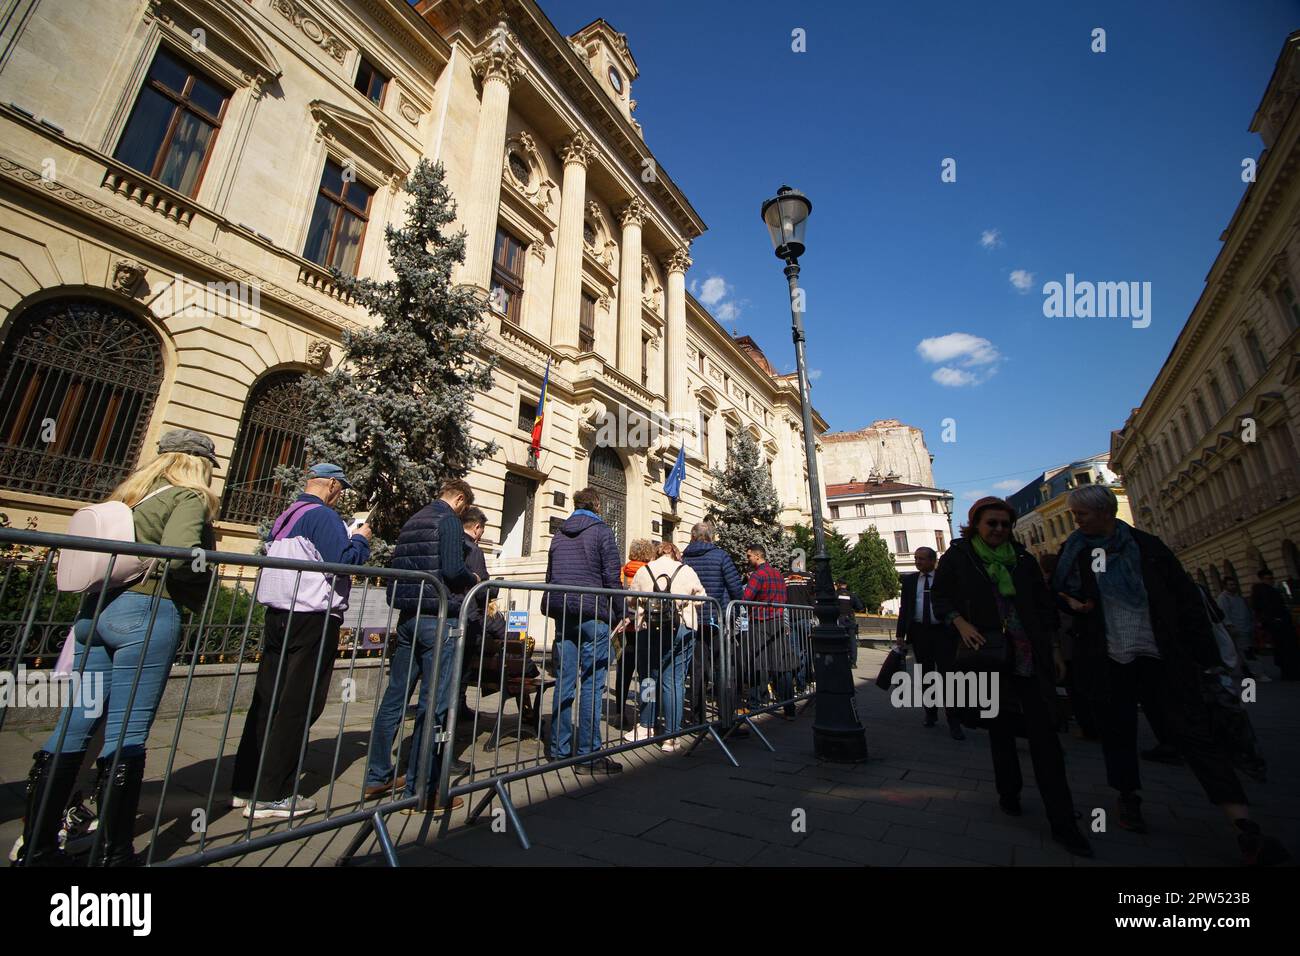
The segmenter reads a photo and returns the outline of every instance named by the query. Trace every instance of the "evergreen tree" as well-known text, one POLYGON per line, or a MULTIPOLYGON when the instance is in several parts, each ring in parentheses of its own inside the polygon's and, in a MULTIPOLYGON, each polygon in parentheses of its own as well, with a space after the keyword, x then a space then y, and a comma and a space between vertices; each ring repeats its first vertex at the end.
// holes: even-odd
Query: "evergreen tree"
MULTIPOLYGON (((421 160, 402 189, 411 196, 402 228, 387 227, 384 235, 395 278, 380 281, 344 275, 332 269, 336 283, 379 321, 373 328, 344 330, 342 357, 328 373, 303 379, 303 392, 311 426, 307 438, 308 460, 339 463, 356 489, 341 505, 369 510, 377 554, 381 556, 411 515, 434 499, 444 480, 462 477, 497 447, 472 440, 469 428, 474 397, 491 386, 494 361, 482 358, 485 338, 481 320, 486 303, 472 287, 451 285, 452 269, 464 259, 465 233, 446 234, 456 215, 455 203, 445 183, 443 165, 421 160)), ((301 483, 302 474, 294 468, 276 475, 290 487, 301 483)))
MULTIPOLYGON (((861 599, 869 612, 877 614, 883 602, 899 594, 900 581, 887 545, 873 526, 861 534, 858 541, 850 546, 846 537, 833 527, 826 529, 826 542, 833 580, 846 582, 850 591, 861 599)), ((794 528, 795 543, 806 551, 808 558, 807 572, 811 577, 816 572, 811 560, 815 552, 813 531, 810 525, 799 525, 794 528)))
POLYGON ((730 455, 724 469, 710 469, 709 474, 713 480, 711 494, 720 503, 707 515, 715 526, 715 543, 732 557, 739 568, 746 568, 745 550, 755 543, 765 546, 768 562, 774 567, 785 571, 789 566, 791 538, 782 530, 779 519, 782 508, 769 473, 761 462, 758 446, 748 432, 742 430, 729 449, 730 455))

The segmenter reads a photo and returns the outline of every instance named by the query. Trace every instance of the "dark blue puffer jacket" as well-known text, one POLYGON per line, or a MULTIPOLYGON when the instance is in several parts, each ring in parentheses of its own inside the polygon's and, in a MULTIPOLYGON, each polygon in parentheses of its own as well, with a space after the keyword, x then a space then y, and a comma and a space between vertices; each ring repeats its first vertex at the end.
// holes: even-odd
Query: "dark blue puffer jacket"
MULTIPOLYGON (((388 565, 395 569, 424 571, 440 575, 449 592, 447 615, 450 621, 458 614, 463 596, 476 581, 465 561, 468 549, 460 519, 446 502, 439 499, 421 509, 404 524, 388 565)), ((421 585, 416 579, 389 581, 387 588, 390 605, 399 611, 403 619, 412 617, 421 603, 421 585)), ((436 615, 438 610, 437 591, 433 586, 424 585, 421 615, 436 615)))
MULTIPOLYGON (((575 512, 562 525, 559 533, 552 537, 545 582, 563 585, 621 589, 619 550, 613 532, 600 518, 588 513, 575 512)), ((608 622, 624 615, 624 602, 617 598, 575 594, 553 594, 549 592, 543 596, 542 609, 548 616, 575 625, 581 620, 599 619, 608 622)))
MULTIPOLYGON (((718 601, 724 612, 729 602, 743 598, 743 588, 741 579, 734 563, 726 553, 711 542, 692 541, 685 550, 681 560, 695 571, 708 595, 718 601)), ((712 619, 711 605, 707 605, 709 618, 712 619)))

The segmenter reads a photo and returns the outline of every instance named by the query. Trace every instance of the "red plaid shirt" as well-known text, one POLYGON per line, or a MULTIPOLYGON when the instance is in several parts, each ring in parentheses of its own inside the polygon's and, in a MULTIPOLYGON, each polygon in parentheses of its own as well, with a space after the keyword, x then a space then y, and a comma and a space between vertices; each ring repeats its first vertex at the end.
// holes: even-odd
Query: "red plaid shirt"
MULTIPOLYGON (((787 604, 787 594, 785 580, 770 564, 765 563, 751 571, 746 583, 743 596, 744 600, 772 604, 787 604)), ((781 609, 773 608, 751 607, 748 612, 752 619, 766 620, 778 617, 783 613, 781 609)))

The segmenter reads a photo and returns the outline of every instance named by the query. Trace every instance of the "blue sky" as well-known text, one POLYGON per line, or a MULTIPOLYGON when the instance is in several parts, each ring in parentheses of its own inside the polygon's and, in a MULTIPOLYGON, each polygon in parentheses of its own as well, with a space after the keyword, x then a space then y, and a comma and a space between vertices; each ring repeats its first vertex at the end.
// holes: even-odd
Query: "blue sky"
POLYGON ((641 73, 632 90, 648 142, 711 228, 695 243, 689 280, 726 325, 755 336, 778 368, 793 368, 784 279, 759 218, 760 203, 785 182, 808 193, 814 204, 802 268, 815 404, 837 431, 892 417, 925 429, 938 482, 966 501, 980 493, 1012 491, 1047 467, 1098 453, 1143 397, 1201 291, 1224 229, 1243 191, 1241 160, 1258 156, 1263 145, 1247 129, 1287 33, 1300 26, 1297 0, 1200 2, 818 3, 619 3, 608 0, 553 0, 542 5, 559 29, 569 33, 601 15, 626 34, 641 73), (1151 282, 1151 325, 1140 330, 1123 318, 1045 318, 1043 284, 1068 274, 1087 280, 1151 282), (956 183, 940 182, 941 161, 956 159, 956 183), (940 441, 944 418, 956 419, 956 442, 940 441), (1090 50, 1095 27, 1106 29, 1106 52, 1090 50), (791 51, 795 28, 805 30, 806 53, 791 51))

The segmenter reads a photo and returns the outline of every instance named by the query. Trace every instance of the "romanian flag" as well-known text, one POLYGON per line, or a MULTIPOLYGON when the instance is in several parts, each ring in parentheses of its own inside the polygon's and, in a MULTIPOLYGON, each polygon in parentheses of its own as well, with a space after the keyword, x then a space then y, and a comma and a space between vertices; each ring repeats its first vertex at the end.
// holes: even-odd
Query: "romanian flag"
POLYGON ((550 360, 549 358, 545 372, 531 436, 530 447, 533 455, 537 456, 540 452, 541 437, 544 417, 544 406, 549 378, 550 360))

